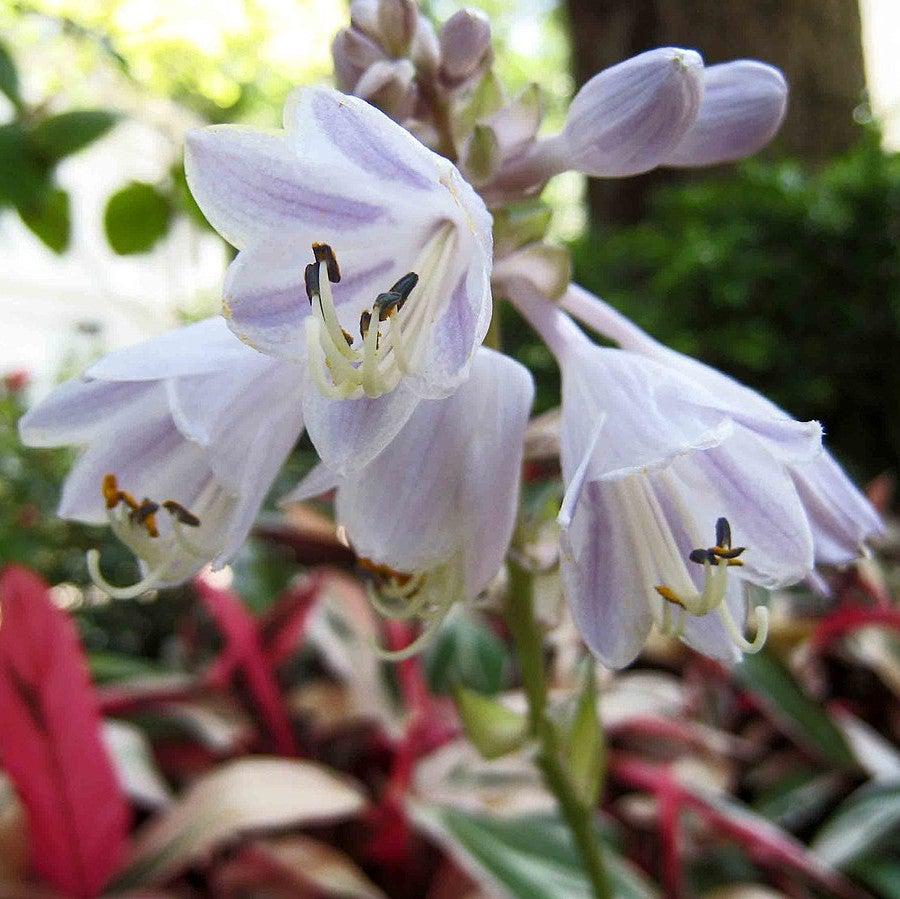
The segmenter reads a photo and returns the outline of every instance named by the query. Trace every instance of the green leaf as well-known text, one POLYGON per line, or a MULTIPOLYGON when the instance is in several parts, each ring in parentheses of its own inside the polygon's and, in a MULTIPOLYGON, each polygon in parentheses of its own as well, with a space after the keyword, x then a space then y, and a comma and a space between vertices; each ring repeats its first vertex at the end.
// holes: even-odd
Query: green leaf
POLYGON ((866 856, 853 863, 849 870, 853 877, 861 881, 883 899, 900 899, 900 859, 888 857, 870 857, 866 856))
POLYGON ((145 659, 123 653, 106 651, 97 651, 88 653, 88 661, 92 683, 97 684, 108 683, 165 674, 160 668, 145 659))
POLYGON ((526 716, 511 710, 497 701, 461 687, 454 691, 457 707, 467 736, 481 755, 487 759, 495 759, 519 748, 528 737, 528 721, 526 716))
POLYGON ((426 673, 432 690, 441 693, 451 692, 456 686, 463 686, 482 694, 495 694, 501 689, 507 664, 508 652, 503 642, 488 627, 480 617, 468 614, 459 614, 444 624, 425 656, 426 673))
POLYGON ((0 42, 0 91, 8 97, 16 107, 20 107, 22 102, 19 92, 19 85, 17 68, 11 54, 4 44, 0 42))
POLYGON ((531 199, 520 203, 503 207, 494 212, 493 233, 495 247, 499 255, 505 255, 523 246, 542 240, 546 234, 551 222, 553 213, 552 207, 541 199, 531 199))
MULTIPOLYGON (((533 815, 504 819, 468 814, 446 806, 419 806, 412 809, 415 819, 454 855, 461 856, 463 865, 480 873, 493 885, 498 885, 507 893, 520 899, 592 899, 593 894, 568 830, 555 815, 533 815)), ((604 856, 616 899, 652 899, 659 894, 646 879, 604 841, 604 856)))
POLYGON ((153 185, 140 182, 133 182, 110 197, 105 211, 104 224, 107 238, 114 251, 121 255, 127 255, 147 252, 168 232, 172 211, 170 200, 153 185))
POLYGON ((19 207, 19 214, 25 225, 49 248, 60 255, 68 248, 71 231, 69 195, 66 191, 56 188, 45 194, 40 195, 30 204, 19 207))
POLYGON ((745 656, 743 662, 734 668, 734 674, 741 684, 763 702, 769 711, 796 740, 834 764, 843 767, 856 766, 856 761, 842 733, 823 709, 820 704, 804 693, 789 670, 770 652, 764 650, 758 654, 745 656))
POLYGON ((13 122, 0 127, 0 205, 8 204, 25 207, 38 202, 42 194, 50 188, 50 167, 36 156, 29 142, 24 128, 19 122, 13 122))
POLYGON ((35 147, 50 160, 56 161, 79 151, 106 134, 119 118, 117 113, 107 110, 76 110, 49 117, 38 123, 31 131, 30 138, 35 147))
POLYGON ((567 735, 565 765, 579 795, 587 806, 594 807, 599 795, 605 769, 605 744, 597 712, 596 686, 592 668, 589 668, 585 676, 583 688, 579 696, 573 720, 567 735))
POLYGON ((864 785, 849 796, 817 834, 812 843, 812 849, 816 855, 835 866, 843 867, 866 853, 892 843, 900 834, 900 781, 886 784, 876 783, 864 785))

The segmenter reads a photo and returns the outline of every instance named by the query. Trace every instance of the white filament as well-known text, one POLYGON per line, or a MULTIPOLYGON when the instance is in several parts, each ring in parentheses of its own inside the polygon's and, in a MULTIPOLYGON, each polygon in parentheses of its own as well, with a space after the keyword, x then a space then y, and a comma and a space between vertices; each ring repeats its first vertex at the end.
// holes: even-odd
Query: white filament
POLYGON ((449 274, 457 240, 454 227, 450 222, 439 228, 424 247, 413 267, 419 279, 412 295, 404 305, 383 322, 379 320, 379 308, 373 307, 371 320, 366 335, 349 346, 338 317, 326 262, 319 262, 319 296, 313 298, 313 308, 306 324, 307 356, 316 385, 327 398, 338 399, 366 397, 375 398, 393 390, 405 375, 415 371, 421 359, 431 328, 445 307, 449 296, 449 274))

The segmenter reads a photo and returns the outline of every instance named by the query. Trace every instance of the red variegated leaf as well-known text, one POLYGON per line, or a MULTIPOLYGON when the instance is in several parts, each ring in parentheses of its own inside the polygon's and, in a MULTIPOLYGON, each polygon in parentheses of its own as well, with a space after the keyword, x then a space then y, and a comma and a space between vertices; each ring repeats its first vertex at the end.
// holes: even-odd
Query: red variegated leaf
POLYGON ((276 750, 281 755, 295 756, 300 755, 289 714, 271 666, 264 652, 256 622, 234 593, 214 586, 202 576, 196 579, 196 586, 205 608, 214 621, 225 642, 223 656, 215 665, 221 672, 228 675, 238 669, 243 675, 248 689, 253 698, 260 716, 269 730, 276 750))
POLYGON ((69 897, 90 897, 99 894, 124 857, 131 813, 103 742, 97 701, 87 675, 87 666, 71 620, 52 603, 46 586, 36 575, 22 568, 12 566, 0 574, 0 761, 27 809, 30 864, 41 878, 69 897))

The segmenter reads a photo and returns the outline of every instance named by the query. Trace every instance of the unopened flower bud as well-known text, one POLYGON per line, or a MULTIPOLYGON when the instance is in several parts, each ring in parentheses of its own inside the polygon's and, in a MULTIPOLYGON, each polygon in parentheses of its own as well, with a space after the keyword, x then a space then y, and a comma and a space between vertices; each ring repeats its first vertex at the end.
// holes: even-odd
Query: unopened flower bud
POLYGON ((363 32, 355 28, 345 28, 338 32, 332 44, 332 55, 336 77, 339 87, 346 92, 352 92, 363 73, 372 65, 386 58, 383 50, 363 32))
POLYGON ((380 35, 378 17, 378 0, 352 0, 350 7, 350 19, 352 27, 367 34, 367 35, 378 41, 380 35))
POLYGON ((419 16, 415 33, 409 49, 409 57, 420 72, 431 73, 436 71, 440 62, 440 45, 433 24, 423 16, 419 16))
POLYGON ((384 46, 393 54, 398 56, 406 53, 416 31, 419 16, 415 0, 379 0, 377 12, 378 29, 384 46))
POLYGON ((408 59, 379 61, 369 67, 359 80, 355 88, 355 94, 371 103, 396 120, 401 121, 412 113, 416 101, 415 68, 408 59))
POLYGON ((641 54, 600 72, 583 86, 571 104, 566 125, 555 146, 561 162, 560 169, 571 168, 596 177, 625 177, 649 170, 664 162, 677 146, 697 117, 703 92, 703 60, 696 51, 673 48, 661 48, 641 54))
POLYGON ((463 9, 454 14, 443 26, 440 33, 441 73, 449 83, 458 83, 468 79, 480 72, 492 59, 491 30, 488 18, 480 11, 469 9, 463 9))

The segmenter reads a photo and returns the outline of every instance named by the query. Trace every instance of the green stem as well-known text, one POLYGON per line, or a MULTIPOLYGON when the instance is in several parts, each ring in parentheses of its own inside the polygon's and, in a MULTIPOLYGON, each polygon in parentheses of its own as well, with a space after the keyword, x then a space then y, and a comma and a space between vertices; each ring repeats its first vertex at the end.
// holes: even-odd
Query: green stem
POLYGON ((557 734, 553 723, 547 715, 547 683, 543 652, 543 637, 534 613, 531 575, 521 566, 511 561, 509 587, 506 601, 505 618, 516 648, 528 705, 530 732, 539 744, 537 763, 543 775, 545 784, 555 797, 563 817, 570 829, 596 899, 613 899, 599 841, 596 836, 593 824, 593 808, 584 803, 575 791, 572 781, 562 762, 557 734))

